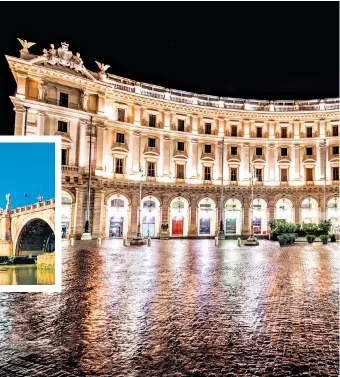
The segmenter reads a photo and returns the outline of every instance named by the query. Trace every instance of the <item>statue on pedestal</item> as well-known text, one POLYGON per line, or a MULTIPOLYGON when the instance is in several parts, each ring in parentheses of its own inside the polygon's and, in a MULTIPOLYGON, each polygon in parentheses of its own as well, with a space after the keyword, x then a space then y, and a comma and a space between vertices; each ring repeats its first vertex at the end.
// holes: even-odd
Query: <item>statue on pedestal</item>
POLYGON ((7 200, 6 205, 6 210, 11 210, 11 205, 10 201, 11 203, 11 197, 9 192, 7 195, 6 193, 6 202, 7 200))
POLYGON ((41 81, 38 86, 39 96, 39 100, 45 101, 47 94, 47 87, 44 82, 45 81, 41 81))

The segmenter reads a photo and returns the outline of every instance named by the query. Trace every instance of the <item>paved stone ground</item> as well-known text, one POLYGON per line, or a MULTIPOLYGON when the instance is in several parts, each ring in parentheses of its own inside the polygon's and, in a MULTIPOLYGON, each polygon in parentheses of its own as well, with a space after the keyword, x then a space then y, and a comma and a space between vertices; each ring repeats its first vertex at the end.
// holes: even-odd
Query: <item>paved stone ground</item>
POLYGON ((31 376, 49 377, 84 376, 146 377, 155 376, 173 377, 290 376, 339 376, 338 326, 339 286, 338 244, 302 244, 284 248, 268 241, 261 241, 260 246, 251 248, 237 247, 235 241, 226 241, 217 249, 213 240, 186 240, 154 241, 151 247, 122 247, 122 240, 105 241, 100 250, 94 245, 77 245, 63 250, 63 293, 0 294, 0 376, 12 377, 31 376))

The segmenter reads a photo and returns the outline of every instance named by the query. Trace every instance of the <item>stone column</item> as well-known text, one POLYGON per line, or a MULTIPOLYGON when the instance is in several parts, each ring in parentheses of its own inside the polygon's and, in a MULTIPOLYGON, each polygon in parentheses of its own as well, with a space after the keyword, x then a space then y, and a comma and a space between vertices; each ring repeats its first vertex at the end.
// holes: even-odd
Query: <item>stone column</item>
POLYGON ((163 138, 163 176, 165 177, 169 177, 170 175, 170 152, 171 154, 170 147, 170 137, 166 135, 164 135, 163 138))
POLYGON ((276 183, 280 182, 279 171, 279 166, 277 162, 278 160, 278 146, 276 145, 274 145, 274 162, 273 160, 274 168, 274 179, 276 183))
POLYGON ((198 159, 198 141, 196 140, 191 140, 191 144, 192 160, 192 166, 190 179, 191 178, 197 179, 197 171, 198 165, 197 167, 198 159))
POLYGON ((251 225, 250 220, 251 222, 250 215, 250 203, 251 197, 250 194, 248 198, 248 196, 244 197, 243 202, 243 218, 242 231, 242 235, 247 236, 249 236, 251 233, 251 225))
POLYGON ((78 166, 80 167, 84 167, 87 165, 86 158, 85 154, 87 141, 86 140, 86 131, 87 123, 83 121, 79 121, 79 131, 78 150, 78 166))
POLYGON ((103 170, 103 159, 104 139, 104 128, 101 126, 97 125, 96 127, 97 141, 97 145, 96 150, 97 154, 96 161, 96 170, 103 170))
POLYGON ((39 112, 38 116, 37 125, 37 130, 36 134, 39 135, 44 135, 44 130, 45 120, 46 114, 42 112, 39 112))
POLYGON ((136 104, 134 106, 134 124, 137 125, 141 125, 141 106, 136 104))
POLYGON ((274 202, 271 198, 269 201, 268 199, 268 212, 269 216, 267 220, 269 221, 270 220, 275 218, 275 210, 274 212, 275 206, 274 202))
POLYGON ((133 191, 131 197, 131 216, 130 227, 128 233, 128 238, 132 238, 136 236, 137 234, 138 226, 139 218, 138 220, 139 214, 139 192, 137 191, 133 191))
POLYGON ((320 138, 323 138, 327 136, 326 131, 326 121, 322 119, 323 120, 319 120, 319 134, 320 138))
POLYGON ((14 135, 17 136, 22 136, 23 134, 25 118, 25 109, 23 108, 15 108, 15 124, 14 135))
POLYGON ((132 154, 133 168, 133 174, 137 174, 139 173, 140 165, 140 144, 139 146, 140 140, 140 133, 135 132, 132 134, 133 144, 132 154))
POLYGON ((294 196, 293 204, 295 212, 295 223, 300 223, 302 222, 302 218, 300 221, 300 211, 301 213, 300 204, 300 198, 296 196, 294 196))
POLYGON ((223 137, 225 134, 225 128, 227 129, 229 130, 229 120, 226 120, 226 122, 225 121, 224 119, 220 118, 218 120, 218 136, 219 136, 223 137), (226 123, 226 127, 225 127, 225 123, 226 123))
POLYGON ((171 128, 171 113, 166 111, 164 113, 164 130, 165 130, 169 131, 171 128))
POLYGON ((245 138, 249 138, 250 136, 250 131, 249 126, 250 128, 250 124, 249 120, 244 120, 243 124, 243 128, 244 136, 245 138))
POLYGON ((294 174, 294 181, 301 181, 300 163, 300 146, 299 144, 295 144, 293 147, 295 151, 295 155, 294 174))
POLYGON ((86 188, 76 188, 76 200, 74 206, 75 204, 75 222, 74 226, 75 232, 74 231, 76 238, 80 238, 84 231, 85 219, 85 209, 86 203, 85 199, 86 195, 86 188))
POLYGON ((188 235, 191 236, 196 236, 198 235, 197 226, 197 197, 196 195, 192 195, 190 199, 190 206, 191 208, 190 213, 190 217, 189 230, 188 235))
MULTIPOLYGON (((249 184, 249 178, 250 168, 249 163, 250 159, 250 145, 249 143, 245 143, 243 144, 241 160, 242 162, 240 166, 240 169, 244 168, 242 169, 244 170, 240 172, 240 177, 244 178, 243 179, 243 182, 248 182, 249 184)), ((230 177, 228 175, 228 181, 230 177)))
POLYGON ((26 88, 27 76, 17 73, 17 86, 16 97, 24 99, 26 96, 26 88))
POLYGON ((268 124, 269 132, 268 131, 269 137, 270 139, 274 139, 275 137, 275 122, 273 120, 269 120, 268 124))
POLYGON ((95 189, 94 198, 93 218, 92 231, 92 235, 95 239, 99 237, 104 238, 105 236, 105 207, 104 202, 105 190, 97 189, 95 189))
POLYGON ((169 224, 169 195, 162 195, 162 224, 169 224))

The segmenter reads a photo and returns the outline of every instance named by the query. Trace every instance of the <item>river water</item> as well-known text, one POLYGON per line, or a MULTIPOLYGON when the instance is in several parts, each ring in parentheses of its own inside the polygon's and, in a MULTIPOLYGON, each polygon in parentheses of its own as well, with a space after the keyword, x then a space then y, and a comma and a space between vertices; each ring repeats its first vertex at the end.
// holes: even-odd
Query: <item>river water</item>
POLYGON ((39 269, 34 265, 1 266, 0 267, 0 286, 3 285, 55 285, 55 272, 52 270, 39 269))

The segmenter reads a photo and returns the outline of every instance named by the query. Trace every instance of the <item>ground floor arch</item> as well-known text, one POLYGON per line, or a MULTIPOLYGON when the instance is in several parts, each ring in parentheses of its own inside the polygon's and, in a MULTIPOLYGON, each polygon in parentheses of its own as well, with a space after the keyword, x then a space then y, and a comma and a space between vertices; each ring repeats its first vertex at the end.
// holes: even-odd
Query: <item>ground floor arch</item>
POLYGON ((285 198, 281 198, 276 202, 275 211, 275 219, 283 219, 287 221, 288 222, 294 222, 295 217, 294 214, 294 210, 292 202, 289 199, 285 198))
POLYGON ((62 230, 61 235, 62 233, 62 238, 69 238, 71 226, 72 208, 72 201, 73 203, 72 197, 68 192, 63 190, 62 192, 61 219, 62 225, 61 223, 62 230))
POLYGON ((303 199, 301 203, 301 222, 304 223, 311 223, 318 224, 319 220, 319 215, 318 202, 313 198, 309 197, 304 199, 303 199))
POLYGON ((225 234, 230 235, 234 234, 236 235, 240 235, 242 231, 243 216, 242 215, 242 203, 237 199, 232 198, 226 200, 224 208, 225 234))
POLYGON ((333 197, 327 201, 326 213, 326 217, 332 224, 332 230, 335 234, 340 232, 340 212, 339 203, 340 201, 338 197, 333 197))
POLYGON ((112 194, 107 200, 106 204, 107 208, 106 223, 106 238, 115 238, 126 237, 128 232, 129 222, 129 202, 128 198, 124 195, 118 194, 112 194))
POLYGON ((259 198, 253 200, 251 204, 250 213, 250 218, 253 225, 253 233, 256 235, 267 235, 268 229, 267 231, 268 217, 268 210, 266 200, 259 198))
POLYGON ((17 240, 16 245, 15 255, 19 256, 23 256, 31 254, 34 255, 42 254, 45 252, 55 252, 55 235, 52 229, 48 223, 42 219, 38 218, 35 218, 28 221, 21 229, 17 240))
POLYGON ((216 205, 214 200, 208 197, 204 197, 198 201, 198 217, 197 215, 198 221, 198 236, 215 236, 216 232, 216 205))
POLYGON ((160 203, 159 199, 154 196, 150 195, 143 198, 141 202, 141 233, 143 237, 158 237, 160 228, 160 203))
POLYGON ((170 236, 175 237, 184 237, 188 236, 189 222, 189 202, 184 197, 179 196, 172 199, 170 203, 170 217, 169 230, 170 236))

